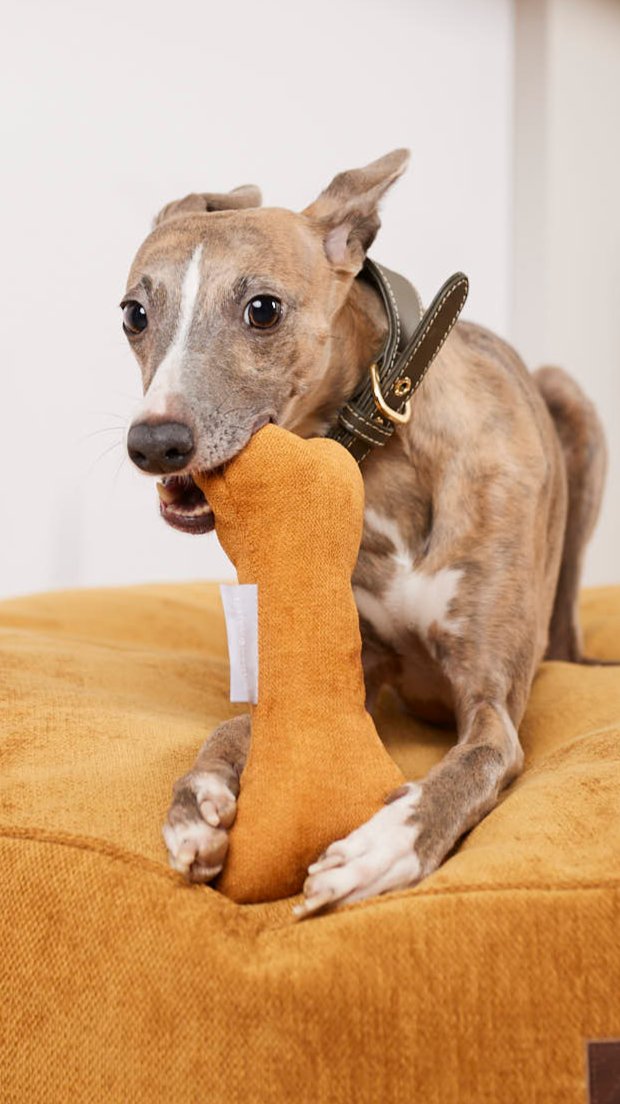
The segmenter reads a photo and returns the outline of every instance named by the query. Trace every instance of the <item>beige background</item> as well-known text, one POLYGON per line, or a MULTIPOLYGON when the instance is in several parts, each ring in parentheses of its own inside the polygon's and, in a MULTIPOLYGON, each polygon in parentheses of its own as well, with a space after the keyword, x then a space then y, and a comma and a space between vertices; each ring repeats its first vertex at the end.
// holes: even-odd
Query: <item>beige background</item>
POLYGON ((573 373, 594 400, 605 422, 610 454, 609 476, 601 520, 589 551, 586 578, 594 582, 620 582, 620 0, 523 0, 515 5, 515 146, 514 261, 509 334, 530 365, 546 362, 562 363, 573 373))
POLYGON ((372 255, 411 276, 427 301, 447 274, 460 267, 470 274, 472 289, 467 314, 513 340, 532 366, 548 359, 564 363, 580 378, 603 412, 613 451, 605 513, 588 561, 589 581, 620 581, 620 457, 616 428, 620 406, 619 218, 620 5, 613 0, 354 0, 306 5, 278 2, 260 6, 241 0, 230 6, 189 0, 176 7, 158 0, 84 5, 74 0, 26 1, 5 10, 0 79, 6 84, 2 131, 0 318, 2 346, 2 439, 7 465, 0 527, 0 594, 63 586, 229 575, 230 570, 214 536, 194 538, 168 530, 158 518, 152 482, 133 470, 124 456, 123 432, 139 395, 138 372, 121 333, 118 306, 130 260, 159 205, 192 189, 225 189, 249 181, 262 186, 266 203, 301 208, 338 172, 405 143, 413 149, 412 167, 385 204, 384 225, 372 255))

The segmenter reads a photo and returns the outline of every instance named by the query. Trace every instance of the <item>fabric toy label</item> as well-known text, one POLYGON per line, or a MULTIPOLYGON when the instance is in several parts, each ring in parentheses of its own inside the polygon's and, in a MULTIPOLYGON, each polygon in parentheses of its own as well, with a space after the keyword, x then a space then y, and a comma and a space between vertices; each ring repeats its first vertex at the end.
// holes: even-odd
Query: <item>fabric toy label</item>
POLYGON ((230 669, 230 701, 256 704, 258 699, 258 615, 257 584, 219 584, 225 616, 230 669))

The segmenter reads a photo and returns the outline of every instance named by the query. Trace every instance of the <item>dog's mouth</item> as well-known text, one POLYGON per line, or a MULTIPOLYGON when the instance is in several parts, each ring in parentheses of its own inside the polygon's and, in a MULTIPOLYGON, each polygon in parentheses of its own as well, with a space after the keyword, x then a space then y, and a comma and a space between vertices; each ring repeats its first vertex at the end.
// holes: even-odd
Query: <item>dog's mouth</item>
POLYGON ((214 528, 215 522, 213 511, 199 487, 195 484, 190 475, 164 477, 156 485, 160 500, 160 514, 169 525, 184 532, 195 534, 207 533, 214 528))
MULTIPOLYGON (((169 525, 184 532, 195 534, 202 534, 212 531, 215 526, 214 513, 203 493, 189 474, 176 476, 172 475, 163 477, 156 485, 160 501, 160 514, 169 525)), ((276 416, 269 412, 263 412, 256 419, 251 429, 250 436, 267 424, 277 422, 276 416)))

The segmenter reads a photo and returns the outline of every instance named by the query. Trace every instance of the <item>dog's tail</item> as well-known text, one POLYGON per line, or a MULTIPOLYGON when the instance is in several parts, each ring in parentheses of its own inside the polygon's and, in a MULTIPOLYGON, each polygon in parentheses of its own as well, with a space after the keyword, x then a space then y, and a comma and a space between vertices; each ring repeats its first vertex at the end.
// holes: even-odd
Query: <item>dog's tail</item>
POLYGON ((557 367, 543 367, 534 374, 534 378, 550 413, 560 442, 566 469, 568 500, 562 558, 551 621, 546 658, 592 665, 612 665, 617 662, 584 657, 578 614, 579 588, 585 550, 598 518, 607 468, 607 449, 603 427, 593 404, 569 374, 557 367))

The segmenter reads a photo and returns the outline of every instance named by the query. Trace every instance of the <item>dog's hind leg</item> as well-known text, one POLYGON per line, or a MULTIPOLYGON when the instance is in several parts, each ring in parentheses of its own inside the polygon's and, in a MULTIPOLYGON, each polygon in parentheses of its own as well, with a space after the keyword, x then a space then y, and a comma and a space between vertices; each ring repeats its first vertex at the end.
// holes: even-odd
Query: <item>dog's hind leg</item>
POLYGON ((568 502, 562 557, 549 633, 549 641, 545 658, 583 663, 596 662, 584 658, 578 616, 578 596, 585 549, 598 517, 606 473, 607 453, 603 428, 593 405, 575 381, 559 367, 543 367, 534 374, 534 378, 549 410, 559 438, 566 466, 568 502))

